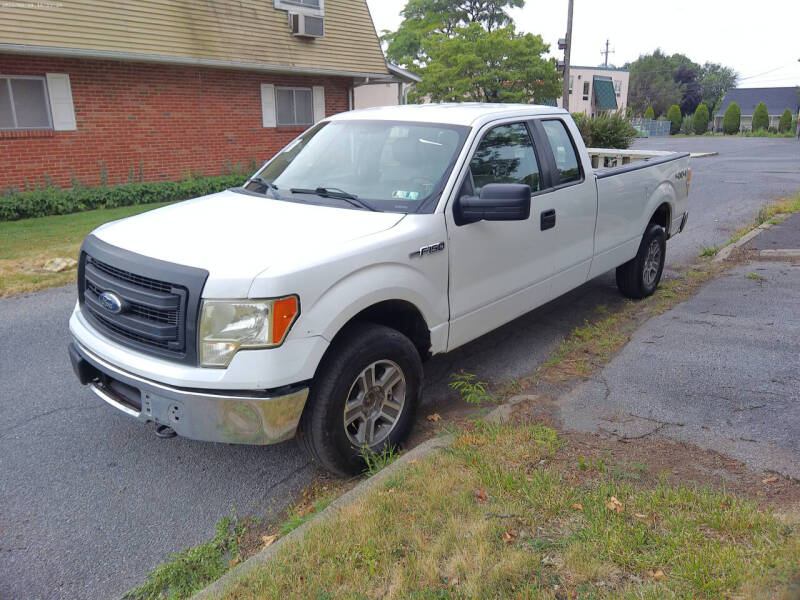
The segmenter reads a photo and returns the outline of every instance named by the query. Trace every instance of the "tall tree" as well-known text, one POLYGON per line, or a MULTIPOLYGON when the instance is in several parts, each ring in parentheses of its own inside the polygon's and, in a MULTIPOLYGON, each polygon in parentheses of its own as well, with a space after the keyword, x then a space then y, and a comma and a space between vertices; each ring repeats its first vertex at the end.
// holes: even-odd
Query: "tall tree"
POLYGON ((630 75, 628 103, 633 109, 635 114, 641 115, 648 107, 652 107, 656 117, 665 115, 671 105, 680 103, 682 96, 681 85, 674 80, 674 65, 660 49, 656 49, 651 55, 643 55, 628 65, 630 75))
POLYGON ((681 65, 676 70, 673 77, 677 83, 681 86, 682 94, 679 106, 682 114, 687 115, 693 114, 702 100, 702 91, 700 83, 698 80, 697 71, 694 67, 686 65, 681 65))
POLYGON ((489 32, 512 24, 511 18, 505 10, 524 6, 524 0, 409 0, 401 13, 404 19, 396 32, 384 32, 382 40, 388 44, 386 53, 389 61, 414 71, 425 66, 429 59, 422 42, 431 36, 442 35, 451 36, 456 29, 476 23, 489 32))
POLYGON ((488 31, 478 24, 473 23, 468 26, 456 28, 450 35, 442 34, 431 36, 422 41, 422 49, 429 58, 422 72, 422 82, 417 85, 413 98, 427 97, 436 102, 447 101, 510 102, 548 102, 558 97, 560 90, 560 76, 556 69, 555 59, 546 59, 541 56, 549 50, 549 46, 543 42, 541 36, 530 34, 517 34, 512 25, 488 31))
POLYGON ((737 85, 738 74, 733 69, 717 63, 706 62, 700 69, 699 79, 700 83, 703 101, 708 106, 710 114, 713 115, 718 108, 722 99, 729 89, 733 88, 737 85))

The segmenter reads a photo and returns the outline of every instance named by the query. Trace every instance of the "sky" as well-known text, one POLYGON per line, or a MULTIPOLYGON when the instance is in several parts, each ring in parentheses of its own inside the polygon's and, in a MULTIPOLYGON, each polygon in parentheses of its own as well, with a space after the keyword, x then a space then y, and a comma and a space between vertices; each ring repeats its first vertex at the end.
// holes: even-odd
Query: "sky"
MULTIPOLYGON (((715 62, 734 68, 740 76, 739 87, 779 87, 800 85, 800 0, 761 0, 754 2, 719 0, 616 0, 609 2, 594 0, 574 0, 572 61, 572 65, 591 66, 603 64, 606 39, 614 53, 609 55, 609 63, 620 66, 660 47, 666 54, 683 53, 696 63, 715 62)), ((563 57, 563 52, 557 50, 557 40, 566 34, 568 0, 527 0, 524 8, 510 11, 518 30, 541 35, 551 47, 551 56, 563 57)), ((399 14, 407 0, 367 0, 377 30, 395 30, 402 20, 399 14)))

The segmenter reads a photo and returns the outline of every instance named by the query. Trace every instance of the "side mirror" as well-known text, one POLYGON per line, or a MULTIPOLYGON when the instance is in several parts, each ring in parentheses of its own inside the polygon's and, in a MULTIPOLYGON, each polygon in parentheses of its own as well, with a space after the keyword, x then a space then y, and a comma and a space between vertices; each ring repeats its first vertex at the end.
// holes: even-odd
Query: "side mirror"
POLYGON ((505 183, 503 184, 487 184, 482 188, 480 197, 472 196, 463 196, 458 199, 454 213, 456 217, 458 225, 476 222, 481 220, 492 221, 507 221, 526 220, 530 217, 531 195, 530 185, 505 183))

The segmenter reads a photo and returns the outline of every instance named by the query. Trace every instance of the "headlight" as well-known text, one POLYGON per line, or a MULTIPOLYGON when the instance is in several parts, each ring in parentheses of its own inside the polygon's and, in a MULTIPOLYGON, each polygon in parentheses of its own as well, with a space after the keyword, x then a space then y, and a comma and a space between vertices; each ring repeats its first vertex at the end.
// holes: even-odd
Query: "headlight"
POLYGON ((253 348, 267 348, 277 346, 282 343, 299 312, 299 303, 296 295, 283 298, 271 300, 203 300, 199 331, 199 354, 201 367, 227 367, 235 353, 240 349, 253 348))

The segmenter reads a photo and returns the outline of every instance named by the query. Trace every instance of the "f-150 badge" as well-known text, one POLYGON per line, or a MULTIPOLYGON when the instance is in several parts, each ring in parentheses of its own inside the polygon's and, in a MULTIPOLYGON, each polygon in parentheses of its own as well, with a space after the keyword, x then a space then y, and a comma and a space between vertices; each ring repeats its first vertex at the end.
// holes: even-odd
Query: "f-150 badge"
POLYGON ((428 255, 442 251, 445 247, 445 242, 443 241, 438 243, 427 246, 422 247, 418 250, 409 254, 411 259, 417 257, 421 258, 428 255))

